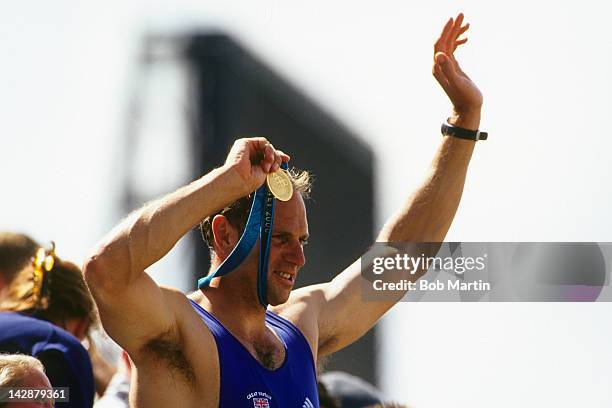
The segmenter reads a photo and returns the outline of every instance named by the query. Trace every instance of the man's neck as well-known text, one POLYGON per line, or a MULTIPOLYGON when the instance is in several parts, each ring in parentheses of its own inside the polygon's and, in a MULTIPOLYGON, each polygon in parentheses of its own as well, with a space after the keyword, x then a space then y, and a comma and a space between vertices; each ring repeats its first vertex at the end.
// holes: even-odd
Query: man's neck
POLYGON ((217 284, 211 283, 211 286, 195 293, 193 299, 205 309, 212 314, 232 333, 242 339, 254 339, 265 335, 266 331, 265 320, 265 310, 260 304, 252 291, 245 291, 244 285, 235 288, 231 279, 223 278, 225 281, 221 284, 217 284))

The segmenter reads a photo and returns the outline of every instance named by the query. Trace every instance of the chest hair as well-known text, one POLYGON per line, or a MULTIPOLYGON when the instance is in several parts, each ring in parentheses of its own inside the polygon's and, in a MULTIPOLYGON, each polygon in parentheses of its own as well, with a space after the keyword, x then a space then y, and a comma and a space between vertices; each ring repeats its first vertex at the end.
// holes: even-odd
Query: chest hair
POLYGON ((254 354, 259 362, 267 369, 274 370, 280 367, 284 361, 285 357, 285 352, 284 347, 276 337, 270 338, 264 341, 260 340, 250 342, 251 350, 254 354))

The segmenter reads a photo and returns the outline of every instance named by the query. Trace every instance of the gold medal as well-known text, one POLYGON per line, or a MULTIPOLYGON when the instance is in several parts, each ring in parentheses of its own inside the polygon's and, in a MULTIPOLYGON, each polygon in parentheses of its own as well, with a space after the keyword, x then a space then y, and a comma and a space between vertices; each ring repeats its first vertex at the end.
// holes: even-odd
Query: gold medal
POLYGON ((293 192, 293 187, 289 176, 285 170, 280 169, 275 172, 267 174, 267 186, 270 191, 278 200, 283 201, 288 201, 291 199, 293 192))

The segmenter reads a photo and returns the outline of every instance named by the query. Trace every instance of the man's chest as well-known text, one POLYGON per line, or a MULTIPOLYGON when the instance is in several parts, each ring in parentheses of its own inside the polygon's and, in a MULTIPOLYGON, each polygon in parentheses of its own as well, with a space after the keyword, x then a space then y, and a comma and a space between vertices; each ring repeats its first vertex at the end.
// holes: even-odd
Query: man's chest
POLYGON ((263 367, 269 370, 276 370, 282 365, 286 357, 286 353, 285 346, 277 339, 253 339, 245 341, 240 340, 241 344, 258 363, 263 367))

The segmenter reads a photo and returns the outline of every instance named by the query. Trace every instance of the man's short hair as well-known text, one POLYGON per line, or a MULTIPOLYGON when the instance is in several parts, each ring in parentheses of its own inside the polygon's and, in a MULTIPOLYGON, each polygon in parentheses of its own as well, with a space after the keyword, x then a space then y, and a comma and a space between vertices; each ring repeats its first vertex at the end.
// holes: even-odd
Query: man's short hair
MULTIPOLYGON (((216 215, 224 215, 233 226, 242 234, 247 222, 254 195, 254 193, 248 196, 238 199, 226 207, 207 217, 200 223, 200 229, 203 239, 206 243, 211 251, 211 256, 214 252, 214 237, 212 229, 212 221, 216 215)), ((293 186, 294 193, 299 193, 303 199, 308 199, 311 191, 313 178, 309 172, 304 170, 298 170, 294 168, 287 171, 293 186)))
POLYGON ((17 387, 21 385, 23 381, 31 372, 38 371, 44 373, 44 368, 42 363, 34 357, 20 354, 0 354, 0 387, 17 387))
POLYGON ((7 286, 25 266, 30 263, 40 245, 25 234, 9 232, 0 232, 0 274, 7 286))

